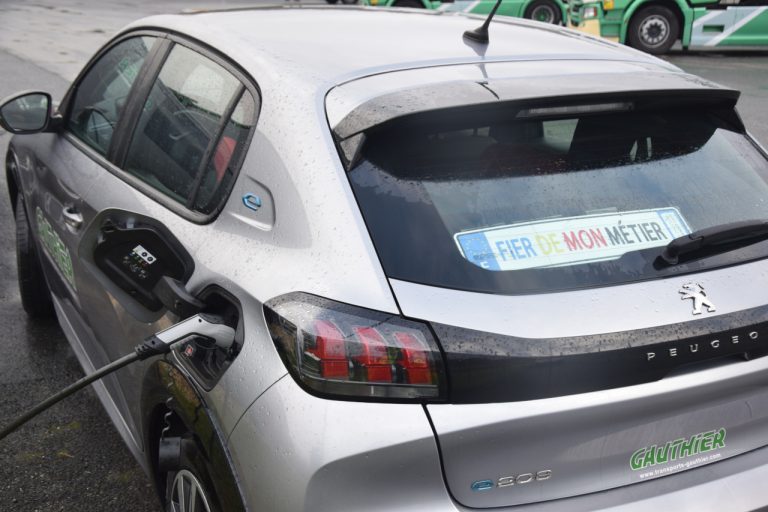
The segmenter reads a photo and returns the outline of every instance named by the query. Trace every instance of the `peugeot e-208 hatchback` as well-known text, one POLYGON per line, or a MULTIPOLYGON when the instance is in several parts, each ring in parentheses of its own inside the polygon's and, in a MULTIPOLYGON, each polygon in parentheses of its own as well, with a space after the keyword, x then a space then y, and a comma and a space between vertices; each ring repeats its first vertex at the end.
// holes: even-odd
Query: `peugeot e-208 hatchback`
POLYGON ((4 126, 15 133, 5 162, 17 227, 21 297, 30 316, 55 313, 87 373, 129 352, 139 340, 180 320, 157 294, 166 277, 236 329, 236 342, 227 351, 195 337, 165 357, 126 367, 95 386, 119 433, 153 480, 169 510, 347 511, 548 510, 749 510, 768 504, 763 484, 768 478, 768 280, 768 159, 734 110, 738 94, 636 51, 554 27, 519 20, 495 21, 487 46, 462 39, 480 20, 468 16, 356 10, 273 8, 152 17, 133 23, 97 53, 54 111, 46 93, 27 93, 7 100, 0 109, 4 126))

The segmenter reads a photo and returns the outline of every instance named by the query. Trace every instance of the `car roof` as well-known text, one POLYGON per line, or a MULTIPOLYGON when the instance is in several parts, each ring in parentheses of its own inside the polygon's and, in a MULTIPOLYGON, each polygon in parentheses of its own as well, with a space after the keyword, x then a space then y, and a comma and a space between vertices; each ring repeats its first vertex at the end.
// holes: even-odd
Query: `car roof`
POLYGON ((327 91, 335 85, 359 78, 389 71, 467 63, 504 61, 579 60, 602 60, 646 62, 677 72, 676 67, 655 58, 628 48, 559 27, 514 18, 496 17, 490 28, 490 44, 486 47, 468 44, 461 38, 464 31, 478 26, 484 18, 465 14, 411 9, 389 9, 356 7, 294 6, 223 10, 188 14, 155 16, 136 21, 127 28, 154 27, 186 34, 225 53, 254 77, 262 87, 274 82, 284 86, 323 88, 327 91))

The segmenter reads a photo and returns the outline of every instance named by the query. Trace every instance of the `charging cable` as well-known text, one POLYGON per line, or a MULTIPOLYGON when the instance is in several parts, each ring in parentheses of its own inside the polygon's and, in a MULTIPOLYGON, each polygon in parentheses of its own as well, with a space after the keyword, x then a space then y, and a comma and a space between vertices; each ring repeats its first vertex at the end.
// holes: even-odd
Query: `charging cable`
POLYGON ((212 339, 217 347, 228 350, 234 342, 235 332, 233 328, 226 325, 221 317, 203 313, 199 313, 164 330, 147 337, 144 342, 136 346, 134 352, 123 357, 105 366, 86 376, 45 400, 19 417, 0 432, 0 441, 31 419, 55 404, 95 381, 117 370, 134 362, 144 360, 156 355, 167 354, 174 346, 192 336, 201 336, 212 339))

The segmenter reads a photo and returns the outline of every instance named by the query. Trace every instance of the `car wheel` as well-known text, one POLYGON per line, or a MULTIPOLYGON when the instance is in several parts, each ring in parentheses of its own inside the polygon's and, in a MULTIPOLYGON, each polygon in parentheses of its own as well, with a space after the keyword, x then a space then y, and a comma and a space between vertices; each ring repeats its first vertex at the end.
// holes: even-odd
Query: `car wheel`
POLYGON ((216 512, 245 512, 241 493, 223 441, 191 381, 177 368, 165 361, 158 361, 148 373, 144 381, 143 398, 157 405, 148 407, 147 442, 151 456, 147 461, 153 469, 153 477, 159 497, 167 512, 189 511, 193 502, 197 511, 216 512))
POLYGON ((526 10, 524 17, 536 21, 553 24, 560 24, 562 19, 561 11, 557 4, 549 0, 536 0, 530 4, 526 10))
POLYGON ((329 4, 335 4, 339 1, 337 0, 327 0, 325 1, 329 4))
POLYGON ((175 439, 178 452, 178 457, 171 467, 165 468, 164 479, 166 512, 226 512, 217 493, 217 482, 213 480, 209 457, 200 444, 198 439, 190 431, 175 439))
POLYGON ((662 6, 652 6, 641 10, 633 16, 629 26, 628 39, 631 47, 653 54, 662 54, 667 52, 679 37, 679 26, 677 18, 671 10, 662 6))
POLYGON ((187 467, 182 467, 177 471, 169 474, 168 477, 166 508, 166 512, 215 512, 220 509, 215 508, 211 491, 206 487, 205 480, 195 473, 195 470, 187 467))
POLYGON ((31 233, 23 200, 20 194, 16 201, 16 245, 18 284, 23 308, 29 317, 36 319, 52 318, 54 314, 50 293, 38 257, 34 240, 31 233))
POLYGON ((413 8, 424 8, 423 4, 417 0, 400 0, 393 4, 394 7, 413 8))

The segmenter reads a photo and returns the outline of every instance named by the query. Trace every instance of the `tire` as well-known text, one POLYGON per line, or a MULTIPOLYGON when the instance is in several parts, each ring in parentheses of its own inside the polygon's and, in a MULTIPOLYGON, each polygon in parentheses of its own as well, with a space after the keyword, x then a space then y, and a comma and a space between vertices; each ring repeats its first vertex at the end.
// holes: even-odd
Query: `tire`
POLYGON ((53 319, 54 313, 50 292, 43 273, 34 240, 32 237, 23 200, 20 194, 16 201, 16 246, 18 282, 22 305, 29 318, 34 319, 53 319))
POLYGON ((204 464, 199 460, 199 456, 191 458, 184 454, 178 470, 167 473, 166 496, 165 503, 167 512, 189 512, 193 509, 197 512, 224 512, 215 493, 213 484, 204 464), (191 507, 192 503, 191 497, 195 498, 194 508, 191 507))
POLYGON ((420 1, 416 0, 399 0, 393 4, 394 7, 409 8, 424 8, 424 5, 420 1))
POLYGON ((628 41, 630 46, 648 53, 657 55, 666 53, 671 48, 678 38, 680 29, 678 20, 673 11, 666 7, 656 5, 642 9, 633 16, 630 22, 628 32, 628 41))
POLYGON ((562 13, 558 5, 550 0, 536 0, 527 7, 524 16, 525 18, 540 22, 558 25, 562 23, 562 13))
POLYGON ((338 0, 327 0, 325 1, 329 4, 337 4, 338 0))
POLYGON ((197 482, 208 506, 197 509, 212 512, 245 512, 246 508, 224 441, 201 399, 196 387, 179 369, 165 361, 157 361, 150 367, 143 382, 142 401, 146 405, 144 422, 147 427, 146 436, 148 460, 159 498, 168 512, 178 512, 179 504, 177 480, 185 477, 188 482, 197 482))

